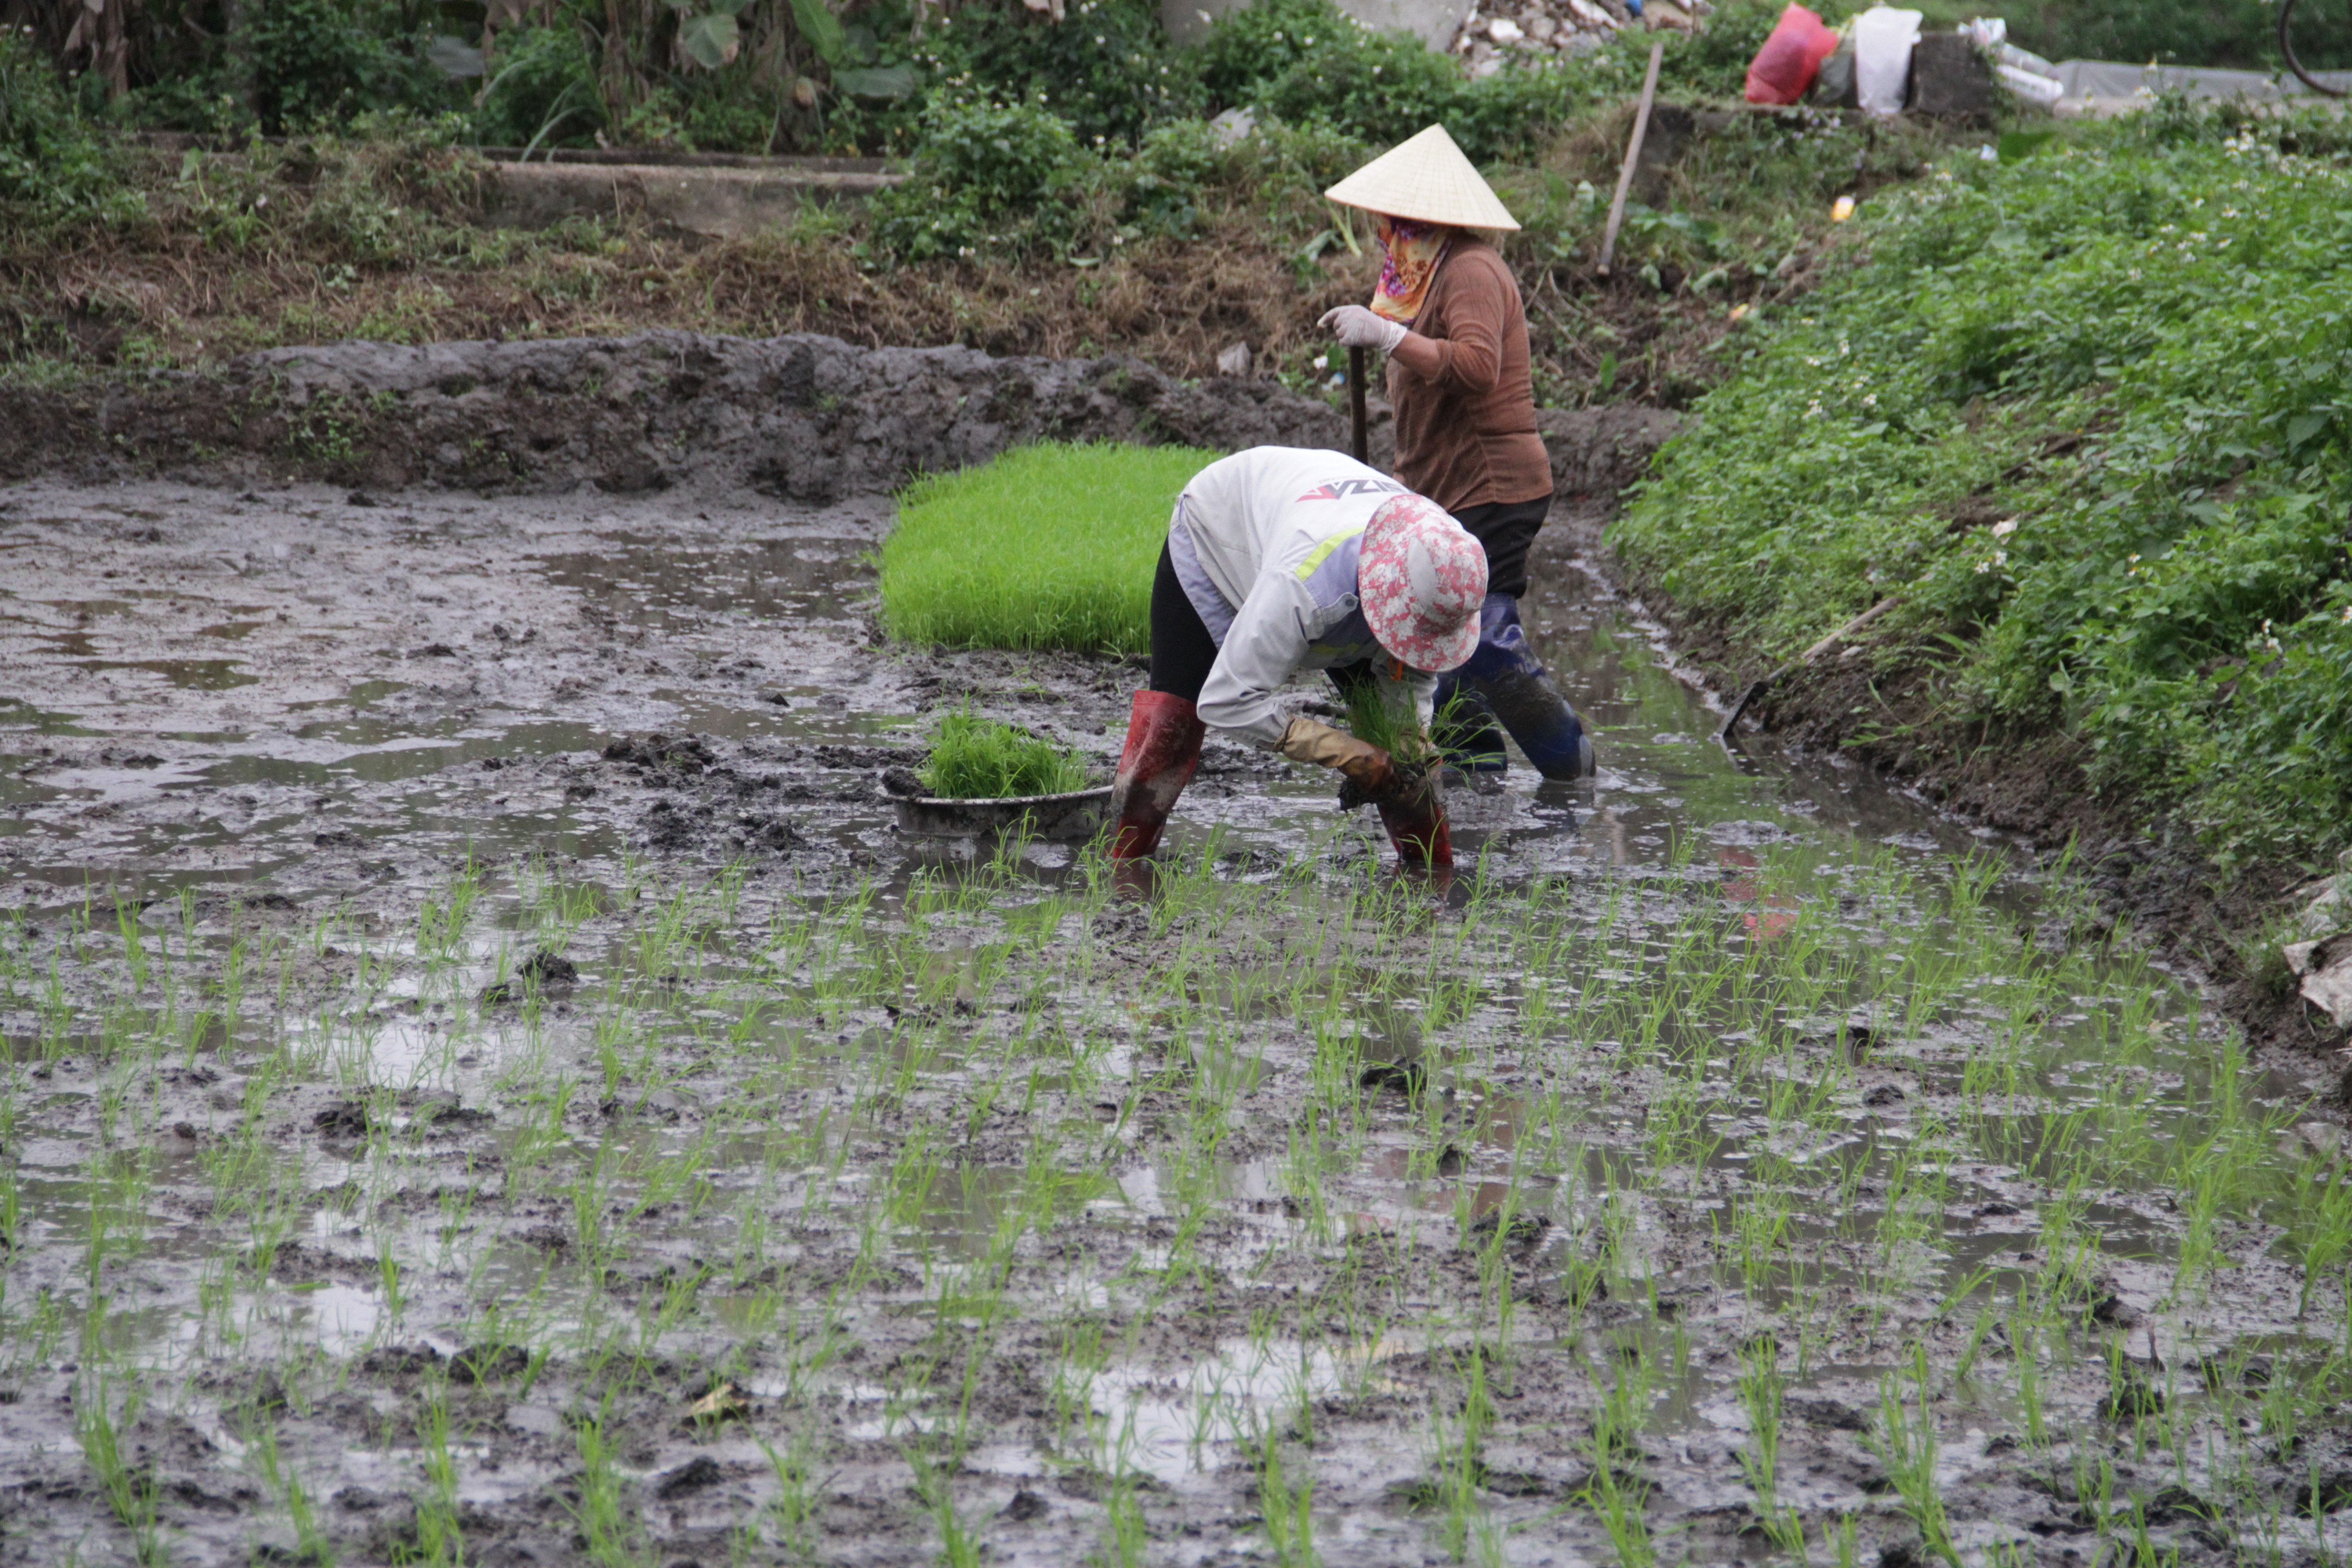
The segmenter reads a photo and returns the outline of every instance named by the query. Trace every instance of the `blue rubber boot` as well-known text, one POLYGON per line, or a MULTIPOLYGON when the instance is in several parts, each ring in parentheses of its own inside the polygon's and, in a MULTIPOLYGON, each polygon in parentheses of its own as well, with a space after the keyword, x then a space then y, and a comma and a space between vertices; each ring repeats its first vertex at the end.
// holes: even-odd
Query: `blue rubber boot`
POLYGON ((1508 766, 1504 736, 1485 697, 1457 671, 1438 676, 1433 700, 1434 720, 1431 733, 1447 766, 1473 778, 1503 774, 1508 766))
POLYGON ((1440 679, 1436 701, 1443 710, 1450 687, 1475 703, 1457 702, 1454 730, 1464 742, 1459 752, 1441 736, 1449 759, 1465 771, 1499 771, 1505 763, 1496 725, 1498 721, 1547 780, 1591 778, 1595 769, 1594 750, 1578 715, 1556 689, 1528 643, 1515 597, 1489 594, 1482 608, 1480 641, 1468 662, 1440 679))

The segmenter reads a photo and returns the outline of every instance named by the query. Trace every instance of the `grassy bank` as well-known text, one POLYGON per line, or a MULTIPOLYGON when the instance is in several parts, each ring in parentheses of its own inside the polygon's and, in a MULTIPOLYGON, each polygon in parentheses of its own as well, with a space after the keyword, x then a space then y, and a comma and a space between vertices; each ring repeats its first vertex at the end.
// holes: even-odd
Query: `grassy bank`
POLYGON ((1726 663, 1760 671, 1883 599, 1898 601, 1846 655, 1793 681, 1844 710, 1812 713, 1839 742, 1932 763, 1967 755, 2060 758, 2084 789, 2129 801, 2142 820, 2170 808, 2221 866, 2317 862, 2352 839, 2352 568, 2346 552, 2352 338, 2346 313, 2352 186, 2341 127, 2332 120, 2258 121, 2168 104, 2136 121, 2002 161, 1953 160, 1920 188, 1865 206, 1859 237, 1867 254, 1794 309, 1759 320, 1736 377, 1709 396, 1615 538, 1621 558, 1726 663))

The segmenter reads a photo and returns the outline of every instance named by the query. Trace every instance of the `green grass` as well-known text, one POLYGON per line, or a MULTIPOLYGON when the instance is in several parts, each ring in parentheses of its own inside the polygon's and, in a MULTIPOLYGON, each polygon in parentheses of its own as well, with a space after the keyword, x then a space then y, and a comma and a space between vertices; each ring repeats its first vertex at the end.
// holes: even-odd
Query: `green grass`
POLYGON ((896 641, 949 647, 1127 652, 1148 648, 1150 589, 1174 500, 1192 476, 1220 455, 1193 448, 1049 443, 1010 450, 986 466, 920 480, 901 494, 898 522, 882 549, 881 581, 884 626, 896 641))
POLYGON ((1755 663, 1778 661, 1883 597, 1903 601, 1872 640, 1880 690, 1917 677, 1947 737, 2060 737, 2090 753, 2097 784, 2179 805, 2223 858, 2315 858, 2352 837, 2352 582, 2342 524, 2352 498, 2352 351, 2344 305, 2352 279, 2352 182, 2343 126, 2325 115, 2240 123, 2231 112, 2164 102, 2144 116, 2010 163, 1952 158, 1924 185, 1864 205, 1866 259, 1757 328, 1736 378, 1704 400, 1645 495, 1613 534, 1621 557, 1701 627, 1722 632, 1755 663))
POLYGON ((919 775, 936 797, 978 799, 1066 793, 1085 789, 1095 782, 1085 760, 1074 752, 1021 728, 961 711, 946 715, 937 726, 931 755, 919 775))

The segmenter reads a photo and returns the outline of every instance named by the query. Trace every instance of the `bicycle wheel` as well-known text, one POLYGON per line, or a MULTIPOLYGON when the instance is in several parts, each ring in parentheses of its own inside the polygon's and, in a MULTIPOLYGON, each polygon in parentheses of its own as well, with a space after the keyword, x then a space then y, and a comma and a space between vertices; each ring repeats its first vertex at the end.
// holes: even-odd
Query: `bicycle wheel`
POLYGON ((2352 67, 2352 5, 2346 0, 2281 0, 2277 28, 2278 43, 2289 68, 2313 90, 2336 99, 2347 96, 2347 87, 2324 81, 2316 72, 2341 71, 2352 67))

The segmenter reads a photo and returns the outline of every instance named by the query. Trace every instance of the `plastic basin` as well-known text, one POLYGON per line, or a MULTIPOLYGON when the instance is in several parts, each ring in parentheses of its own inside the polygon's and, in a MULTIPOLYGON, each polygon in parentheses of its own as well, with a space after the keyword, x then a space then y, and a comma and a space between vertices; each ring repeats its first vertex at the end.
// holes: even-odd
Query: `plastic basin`
POLYGON ((969 799, 916 796, 894 796, 898 827, 904 833, 919 837, 964 837, 1013 829, 1027 819, 1026 832, 1043 839, 1076 840, 1093 837, 1107 818, 1112 786, 1107 784, 1080 791, 1038 795, 969 799))

